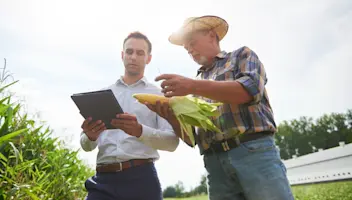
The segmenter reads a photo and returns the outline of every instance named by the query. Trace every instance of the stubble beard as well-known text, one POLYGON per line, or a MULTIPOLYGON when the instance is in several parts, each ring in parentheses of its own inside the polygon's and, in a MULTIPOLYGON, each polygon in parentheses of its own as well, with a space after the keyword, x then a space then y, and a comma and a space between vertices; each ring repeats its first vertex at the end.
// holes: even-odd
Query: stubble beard
POLYGON ((133 77, 141 75, 140 74, 140 72, 135 72, 127 70, 125 71, 127 71, 127 75, 133 77))
POLYGON ((209 63, 208 59, 204 56, 200 56, 200 59, 197 61, 196 62, 200 65, 208 65, 209 63))

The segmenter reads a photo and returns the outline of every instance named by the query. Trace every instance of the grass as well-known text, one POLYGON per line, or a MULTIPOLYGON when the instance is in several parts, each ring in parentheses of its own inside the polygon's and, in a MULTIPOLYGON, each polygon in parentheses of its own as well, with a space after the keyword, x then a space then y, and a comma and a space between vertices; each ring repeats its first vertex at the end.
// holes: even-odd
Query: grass
MULTIPOLYGON (((295 200, 352 200, 352 181, 345 181, 341 182, 326 183, 307 185, 297 186, 293 186, 292 189, 294 194, 295 200)), ((198 197, 182 198, 167 198, 164 200, 208 200, 208 196, 196 196, 198 197)))
POLYGON ((208 200, 208 197, 206 196, 195 196, 197 197, 182 198, 164 198, 164 200, 208 200))
POLYGON ((343 182, 323 183, 319 184, 311 185, 293 186, 293 191, 296 200, 352 200, 352 181, 345 181, 343 182))

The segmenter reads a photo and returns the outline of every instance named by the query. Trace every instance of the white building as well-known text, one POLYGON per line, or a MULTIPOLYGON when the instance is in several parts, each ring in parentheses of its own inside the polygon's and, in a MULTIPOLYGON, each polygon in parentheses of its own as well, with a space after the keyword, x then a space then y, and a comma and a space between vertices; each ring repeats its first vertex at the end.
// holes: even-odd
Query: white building
POLYGON ((308 183, 315 183, 320 182, 341 180, 348 179, 352 179, 352 144, 345 145, 344 142, 340 142, 340 146, 329 149, 323 150, 321 149, 317 152, 305 155, 299 157, 295 157, 289 160, 285 160, 284 162, 287 168, 287 174, 291 185, 303 184, 308 183))

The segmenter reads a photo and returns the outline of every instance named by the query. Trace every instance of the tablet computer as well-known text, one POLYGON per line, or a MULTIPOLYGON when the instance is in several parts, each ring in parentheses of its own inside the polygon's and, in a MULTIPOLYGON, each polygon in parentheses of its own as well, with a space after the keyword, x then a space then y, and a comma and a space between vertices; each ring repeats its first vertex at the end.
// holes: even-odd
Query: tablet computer
POLYGON ((123 111, 111 89, 106 90, 102 90, 75 94, 71 95, 71 98, 79 109, 81 115, 86 119, 91 116, 92 121, 102 120, 104 122, 107 129, 115 129, 111 124, 111 120, 115 118, 117 114, 123 113, 123 111))

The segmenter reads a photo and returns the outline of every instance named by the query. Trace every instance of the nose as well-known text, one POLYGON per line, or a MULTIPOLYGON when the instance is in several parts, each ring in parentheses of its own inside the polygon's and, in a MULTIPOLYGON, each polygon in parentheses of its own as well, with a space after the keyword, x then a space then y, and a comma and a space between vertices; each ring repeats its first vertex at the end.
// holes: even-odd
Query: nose
POLYGON ((133 52, 130 57, 132 60, 135 60, 137 57, 136 53, 134 52, 133 52))
POLYGON ((187 43, 185 44, 184 45, 184 49, 189 53, 187 54, 192 54, 193 50, 193 48, 191 47, 192 46, 187 43))
POLYGON ((198 51, 197 51, 192 48, 188 48, 187 50, 189 55, 192 57, 195 55, 199 54, 198 51))
POLYGON ((188 54, 192 55, 193 54, 193 50, 188 49, 188 54))
POLYGON ((189 55, 193 55, 194 51, 194 49, 190 47, 189 48, 188 46, 187 51, 189 55))

